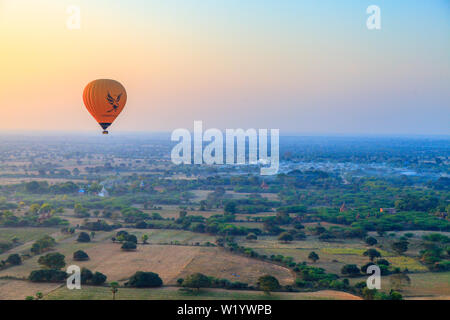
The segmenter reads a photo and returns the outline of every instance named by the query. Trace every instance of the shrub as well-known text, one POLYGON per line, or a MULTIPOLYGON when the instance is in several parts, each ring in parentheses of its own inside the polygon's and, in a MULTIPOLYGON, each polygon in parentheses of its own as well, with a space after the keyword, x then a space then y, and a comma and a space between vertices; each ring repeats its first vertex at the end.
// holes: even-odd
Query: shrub
POLYGON ((11 265, 19 265, 23 262, 22 261, 21 257, 17 254, 10 254, 6 260, 6 262, 10 264, 11 265))
POLYGON ((73 258, 76 261, 84 261, 89 260, 89 258, 88 254, 81 250, 79 250, 75 252, 74 251, 73 258))
POLYGON ((355 276, 360 274, 360 269, 354 264, 346 264, 348 265, 344 265, 341 270, 341 273, 345 275, 355 276))
POLYGON ((256 240, 257 238, 257 236, 253 233, 249 233, 246 237, 247 240, 256 240))
POLYGON ((315 263, 318 259, 319 261, 319 255, 313 251, 309 253, 308 258, 309 259, 313 261, 315 263))
POLYGON ((122 249, 126 251, 131 251, 136 249, 137 248, 136 243, 127 241, 128 242, 123 243, 122 247, 121 245, 121 249, 122 249))
POLYGON ((77 241, 80 242, 90 242, 91 240, 89 234, 85 232, 81 232, 78 237, 77 241))
POLYGON ((106 282, 107 276, 99 272, 95 272, 92 277, 91 280, 91 284, 94 285, 102 285, 106 282))
POLYGON ((283 232, 283 234, 282 232, 278 238, 279 241, 288 242, 293 240, 293 236, 289 233, 287 232, 283 232))
POLYGON ((365 240, 365 241, 368 245, 372 246, 378 243, 377 239, 373 237, 367 237, 365 240))

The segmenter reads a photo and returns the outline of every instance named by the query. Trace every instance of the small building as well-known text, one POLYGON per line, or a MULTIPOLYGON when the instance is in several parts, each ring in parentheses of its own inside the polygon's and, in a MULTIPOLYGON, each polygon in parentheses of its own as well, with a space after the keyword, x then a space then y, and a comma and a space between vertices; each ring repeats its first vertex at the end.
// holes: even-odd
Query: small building
POLYGON ((396 214, 394 213, 396 213, 396 209, 394 208, 380 208, 380 213, 396 214))
POLYGON ((109 195, 108 191, 106 190, 104 186, 103 185, 102 191, 101 189, 100 193, 98 193, 98 196, 103 197, 108 197, 109 195))
POLYGON ((264 190, 268 190, 269 188, 269 187, 265 182, 264 180, 261 185, 261 188, 264 190))
POLYGON ((154 189, 154 190, 158 192, 162 193, 166 190, 162 187, 157 186, 152 188, 154 189))

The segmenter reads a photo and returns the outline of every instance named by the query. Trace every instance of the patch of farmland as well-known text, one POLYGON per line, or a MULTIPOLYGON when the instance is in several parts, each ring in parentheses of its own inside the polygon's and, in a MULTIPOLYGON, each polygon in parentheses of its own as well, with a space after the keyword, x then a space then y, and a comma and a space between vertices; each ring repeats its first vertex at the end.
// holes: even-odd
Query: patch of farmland
MULTIPOLYGON (((408 274, 411 281, 409 285, 405 285, 401 290, 401 294, 407 299, 429 299, 450 300, 450 272, 445 272, 437 273, 428 272, 424 273, 418 273, 408 274)), ((388 293, 392 287, 390 280, 391 275, 386 277, 382 277, 381 289, 388 293)))
POLYGON ((85 252, 89 255, 90 260, 81 262, 70 259, 65 259, 70 264, 74 264, 104 273, 108 278, 107 282, 114 281, 122 281, 127 279, 137 271, 151 271, 159 274, 165 284, 169 283, 174 284, 177 278, 178 273, 186 267, 191 261, 195 257, 201 252, 201 247, 185 246, 155 245, 138 245, 137 251, 124 251, 120 249, 121 245, 118 243, 102 243, 86 249, 85 252))
MULTIPOLYGON (((58 252, 66 256, 66 265, 69 265, 74 252, 78 250, 85 250, 88 248, 96 246, 101 242, 109 241, 113 233, 111 232, 97 232, 95 238, 90 243, 80 243, 76 242, 77 235, 67 235, 61 239, 57 238, 57 243, 54 250, 39 255, 33 256, 29 259, 25 259, 21 265, 10 267, 0 271, 0 277, 11 276, 9 277, 23 278, 27 278, 31 271, 42 268, 38 263, 39 257, 50 252, 58 252)), ((29 250, 32 242, 28 242, 26 246, 14 248, 22 250, 21 252, 29 250)))
POLYGON ((9 280, 0 279, 0 300, 24 300, 26 296, 35 296, 36 292, 41 292, 45 295, 61 286, 61 284, 49 283, 35 283, 27 281, 19 280, 9 280))
MULTIPOLYGON (((268 295, 258 291, 231 290, 215 289, 203 289, 196 293, 189 293, 181 292, 175 287, 164 287, 160 288, 147 289, 127 288, 120 288, 116 296, 116 300, 208 300, 212 299, 217 300, 360 300, 361 298, 345 292, 325 290, 314 292, 278 292, 268 295)), ((112 300, 111 290, 107 287, 97 287, 83 286, 81 290, 72 290, 62 287, 50 293, 45 299, 50 300, 112 300)))
POLYGON ((177 277, 185 278, 188 274, 199 272, 209 276, 213 276, 217 278, 225 278, 234 281, 238 281, 256 285, 259 277, 268 274, 274 276, 284 285, 292 284, 295 280, 290 270, 284 267, 267 262, 238 255, 229 253, 220 248, 207 248, 203 247, 200 252, 184 269, 177 277))
POLYGON ((139 241, 141 241, 141 237, 145 234, 149 236, 148 243, 155 244, 185 244, 192 245, 198 243, 203 244, 207 242, 215 243, 216 237, 208 234, 198 233, 182 230, 158 229, 122 229, 132 234, 136 235, 139 241))
POLYGON ((205 200, 206 200, 208 195, 214 191, 210 190, 192 190, 191 192, 193 193, 195 197, 194 200, 200 202, 198 201, 205 200))

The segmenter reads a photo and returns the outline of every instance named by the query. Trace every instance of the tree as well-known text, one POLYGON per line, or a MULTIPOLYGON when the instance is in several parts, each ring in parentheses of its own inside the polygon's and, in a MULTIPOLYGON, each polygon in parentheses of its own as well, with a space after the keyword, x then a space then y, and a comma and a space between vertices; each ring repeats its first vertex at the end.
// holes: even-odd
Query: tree
POLYGON ((136 249, 137 248, 136 243, 128 241, 126 243, 125 241, 121 247, 121 249, 125 250, 126 251, 131 251, 136 249))
POLYGON ((363 253, 364 256, 368 256, 370 259, 370 261, 372 261, 376 258, 382 257, 381 256, 380 252, 375 249, 371 248, 372 249, 369 249, 363 253))
POLYGON ((198 292, 201 288, 207 287, 210 287, 211 283, 211 281, 209 277, 200 273, 195 273, 186 277, 183 282, 183 286, 185 287, 192 288, 196 288, 198 292))
POLYGON ((247 240, 256 240, 257 238, 257 236, 253 233, 249 233, 246 237, 247 240))
POLYGON ((49 253, 44 256, 42 256, 38 259, 38 263, 43 266, 48 268, 58 270, 64 267, 66 264, 64 260, 65 256, 57 252, 53 252, 55 253, 49 253))
POLYGON ((280 234, 278 238, 279 241, 288 242, 293 240, 293 238, 292 234, 288 233, 289 232, 284 232, 280 234))
POLYGON ((313 251, 309 253, 308 258, 309 259, 313 261, 315 263, 318 259, 319 261, 319 255, 313 251))
POLYGON ((235 202, 234 201, 231 201, 227 202, 224 208, 224 213, 227 214, 235 214, 237 209, 237 206, 235 202))
POLYGON ((11 265, 19 265, 23 262, 22 261, 21 257, 17 254, 10 254, 6 260, 6 262, 10 264, 11 265))
POLYGON ((52 205, 48 203, 44 203, 44 205, 43 203, 39 210, 39 213, 49 213, 53 208, 53 206, 52 205))
POLYGON ((80 170, 78 168, 74 168, 72 171, 72 173, 74 176, 78 176, 80 174, 80 170))
POLYGON ((111 282, 110 285, 111 291, 113 296, 113 300, 115 300, 115 296, 118 291, 119 284, 117 283, 119 282, 111 282))
POLYGON ((141 238, 143 243, 146 244, 149 238, 150 237, 146 234, 143 234, 141 238))
POLYGON ((136 236, 131 234, 128 234, 124 237, 126 242, 132 242, 136 244, 137 244, 138 241, 136 236))
POLYGON ((342 274, 352 276, 360 275, 360 269, 354 264, 347 264, 342 267, 341 272, 342 274))
POLYGON ((90 242, 91 240, 91 239, 88 233, 84 232, 81 232, 78 237, 77 242, 90 242))
POLYGON ((81 250, 77 250, 79 251, 74 252, 73 256, 73 260, 78 261, 84 261, 89 260, 89 258, 88 254, 81 250))
POLYGON ((92 277, 91 280, 91 284, 94 285, 101 285, 105 283, 106 282, 107 276, 99 272, 95 272, 92 277))
POLYGON ((138 271, 130 278, 127 284, 127 285, 131 287, 144 288, 155 287, 159 287, 163 285, 163 281, 162 280, 157 273, 149 272, 138 271))
POLYGON ((373 237, 370 237, 370 236, 366 238, 365 241, 369 246, 372 246, 378 243, 377 239, 373 237))
POLYGON ((280 287, 279 281, 274 277, 270 275, 263 275, 265 276, 261 276, 258 280, 258 284, 259 288, 263 290, 266 294, 270 294, 270 291, 273 291, 279 289, 280 287))
POLYGON ((80 275, 81 279, 81 283, 84 284, 90 283, 93 276, 93 275, 92 271, 88 269, 83 267, 81 270, 81 274, 80 275))
POLYGON ((402 254, 408 250, 408 248, 409 242, 405 240, 401 240, 401 241, 394 242, 391 247, 392 247, 393 250, 399 254, 402 254))

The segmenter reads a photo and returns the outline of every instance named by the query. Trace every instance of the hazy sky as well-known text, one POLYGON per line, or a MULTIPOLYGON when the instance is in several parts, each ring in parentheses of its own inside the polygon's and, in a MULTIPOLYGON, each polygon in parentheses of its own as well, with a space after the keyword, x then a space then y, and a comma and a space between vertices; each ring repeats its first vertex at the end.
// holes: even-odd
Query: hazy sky
POLYGON ((0 130, 67 130, 100 131, 98 125, 84 107, 81 96, 84 86, 95 78, 111 78, 120 81, 127 88, 128 100, 126 108, 113 125, 110 131, 171 131, 178 127, 192 128, 194 120, 204 120, 204 127, 233 128, 279 128, 281 133, 450 134, 450 0, 295 1, 281 0, 158 0, 68 0, 0 0, 0 97, 1 105, 0 130), (368 30, 366 8, 373 3, 381 8, 381 30, 368 30), (81 30, 71 30, 66 27, 68 5, 78 5, 81 10, 81 30))

